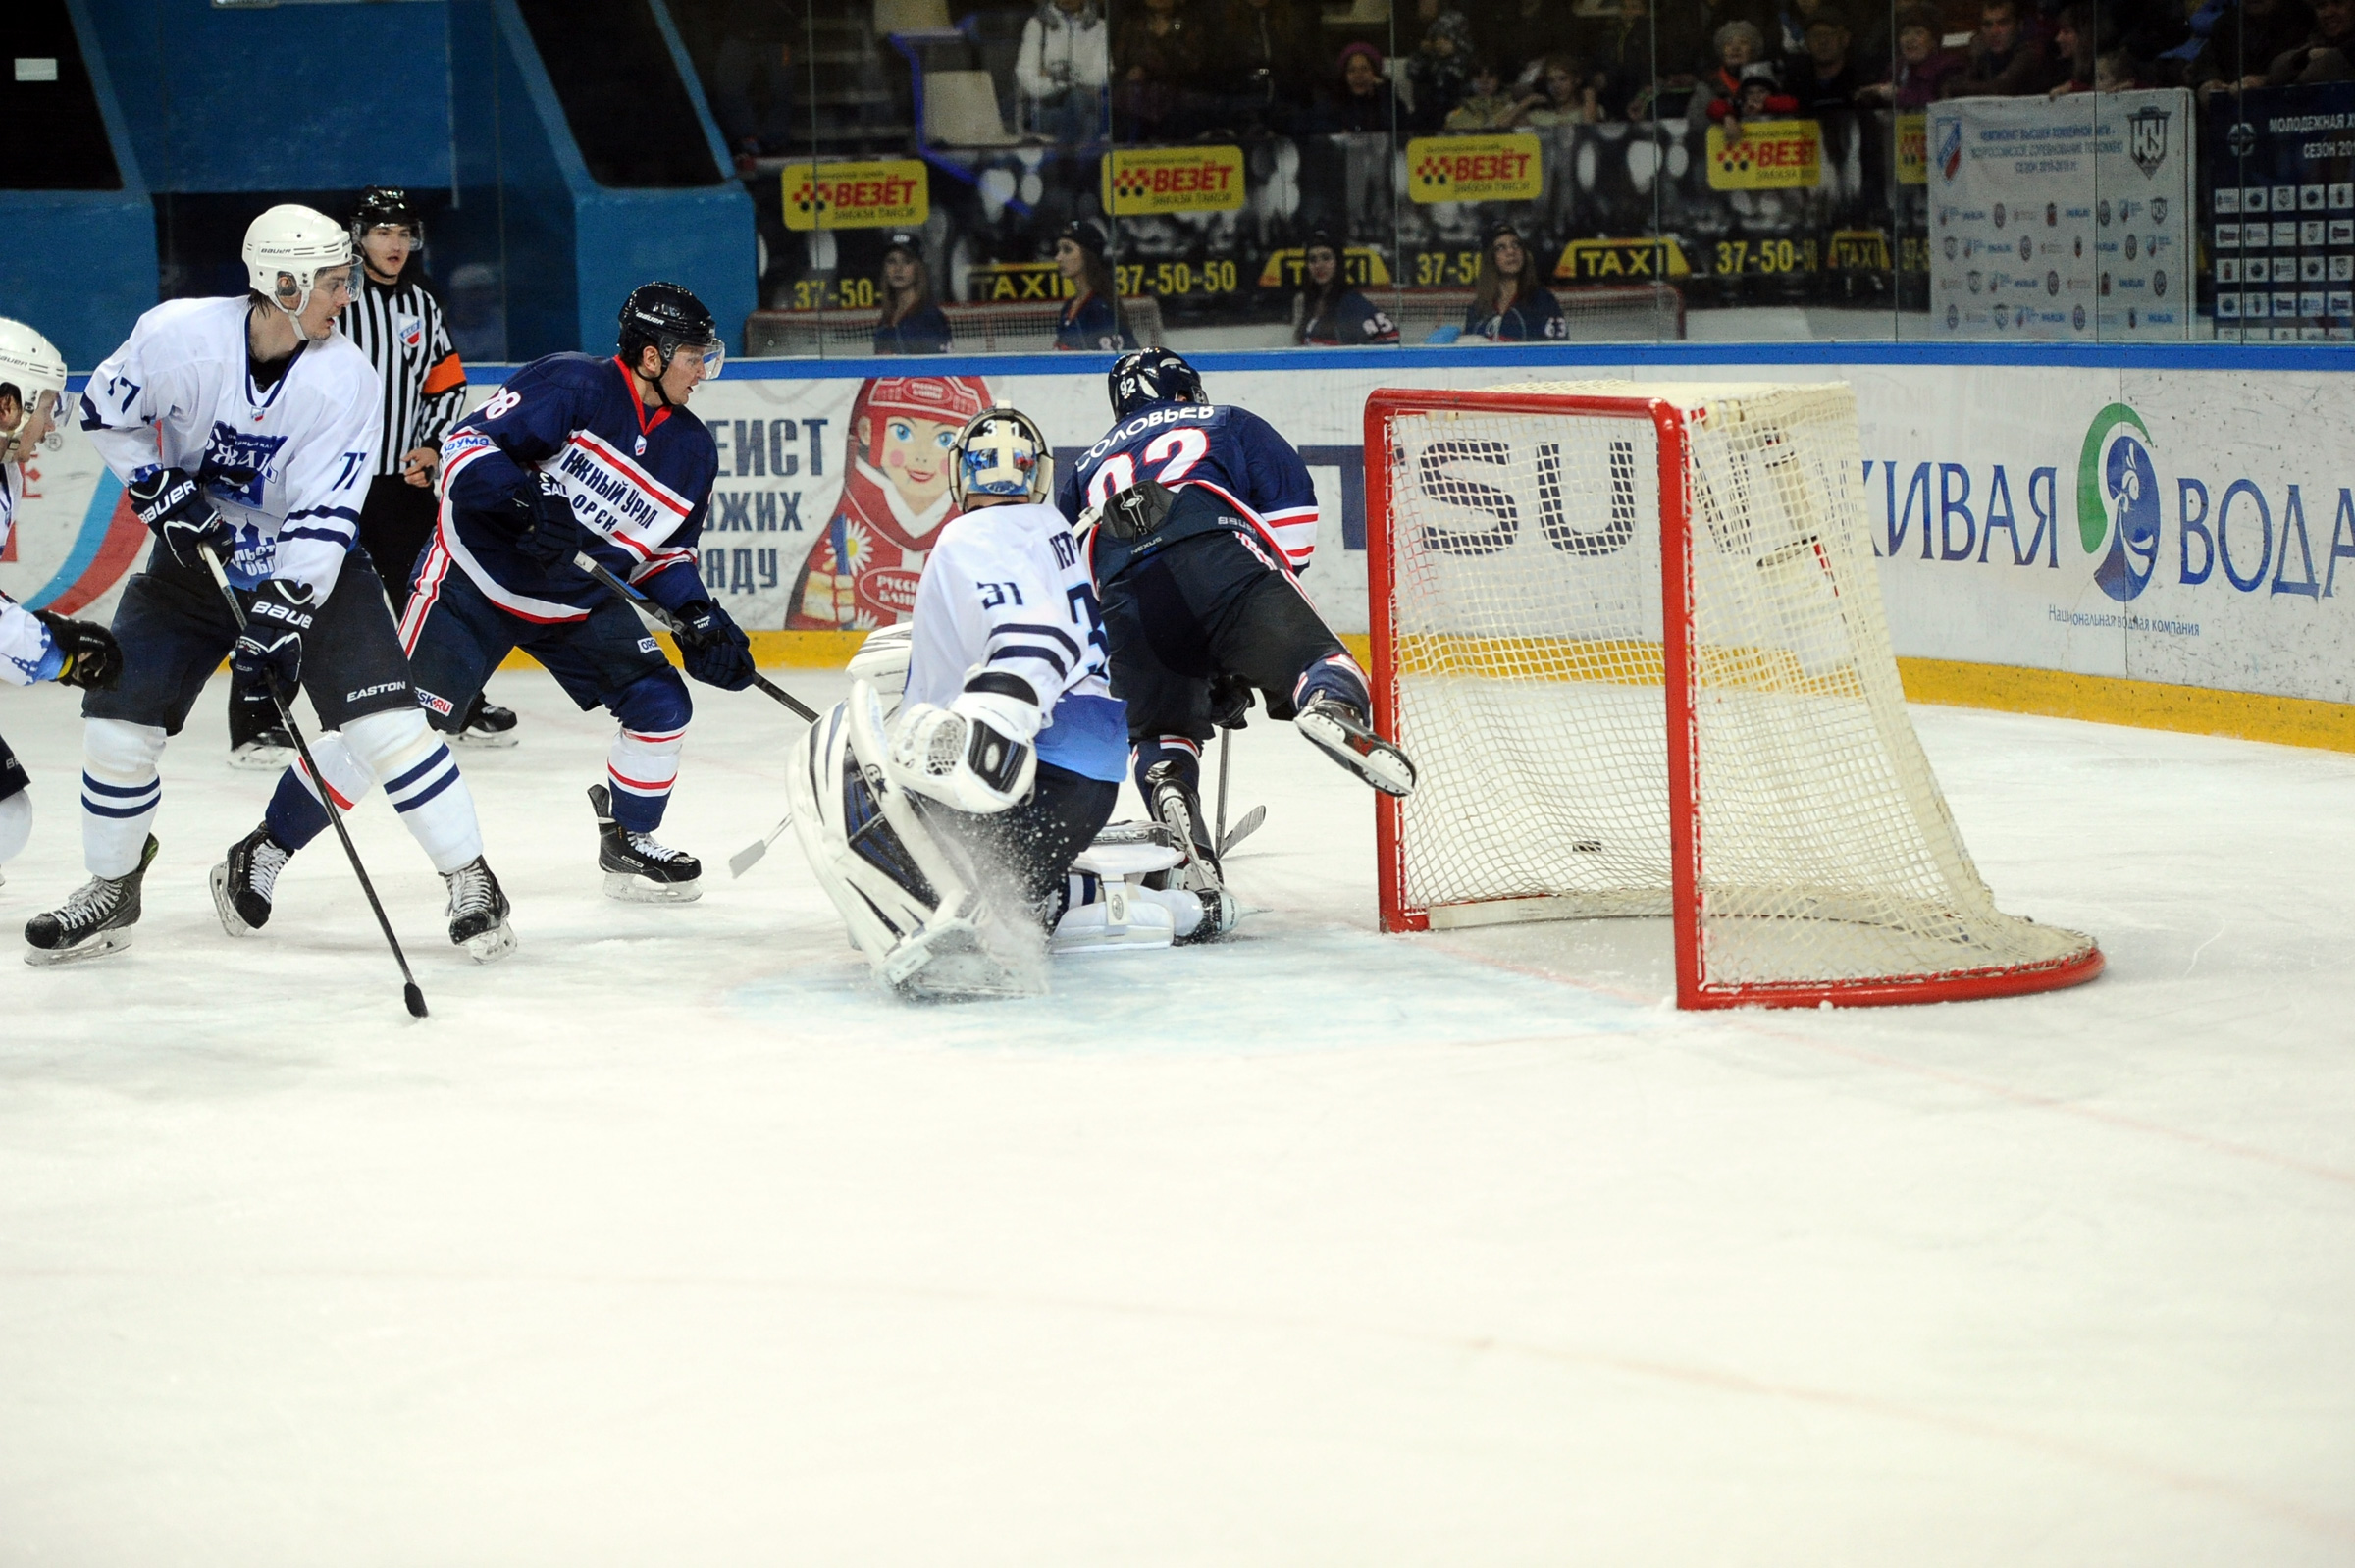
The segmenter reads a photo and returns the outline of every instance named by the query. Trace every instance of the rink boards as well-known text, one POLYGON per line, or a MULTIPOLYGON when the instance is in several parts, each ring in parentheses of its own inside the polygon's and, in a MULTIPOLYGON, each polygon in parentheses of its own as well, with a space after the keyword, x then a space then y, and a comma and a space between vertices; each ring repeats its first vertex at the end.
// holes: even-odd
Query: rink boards
MULTIPOLYGON (((1362 415, 1366 395, 1379 386, 1475 387, 1556 377, 1717 382, 1848 380, 1858 392, 1862 495, 1910 696, 2355 750, 2355 666, 2339 569, 2355 570, 2355 437, 2339 410, 2343 377, 2327 349, 2193 346, 2170 350, 1692 344, 1663 347, 1197 355, 1213 397, 1258 410, 1303 450, 1322 503, 1321 549, 1305 583, 1339 631, 1362 635, 1367 619, 1362 415)), ((946 512, 923 423, 867 406, 1004 398, 1033 414, 1067 461, 1106 427, 1102 356, 1028 356, 904 362, 924 375, 895 389, 813 362, 739 362, 695 397, 718 444, 721 474, 702 543, 706 578, 772 662, 840 664, 857 631, 785 633, 805 566, 821 543, 893 576, 880 601, 911 591, 920 559, 865 546, 866 517, 888 512, 891 526, 920 544, 946 512)), ((0 564, 0 589, 33 605, 103 616, 143 553, 144 534, 78 432, 37 460, 16 539, 0 564)), ((478 393, 505 374, 477 368, 478 393)))

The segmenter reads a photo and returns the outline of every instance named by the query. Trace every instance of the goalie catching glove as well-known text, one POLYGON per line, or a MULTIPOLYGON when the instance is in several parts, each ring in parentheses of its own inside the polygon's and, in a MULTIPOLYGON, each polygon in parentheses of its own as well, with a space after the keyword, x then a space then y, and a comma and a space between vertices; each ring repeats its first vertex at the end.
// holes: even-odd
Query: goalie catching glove
MULTIPOLYGON (((968 813, 988 814, 1008 810, 1029 796, 1037 768, 1033 741, 1042 717, 1036 702, 1003 689, 968 690, 946 709, 923 702, 903 706, 894 723, 890 759, 895 778, 903 787, 968 813)), ((1019 681, 1001 675, 984 677, 1004 686, 1019 685, 1019 681)))

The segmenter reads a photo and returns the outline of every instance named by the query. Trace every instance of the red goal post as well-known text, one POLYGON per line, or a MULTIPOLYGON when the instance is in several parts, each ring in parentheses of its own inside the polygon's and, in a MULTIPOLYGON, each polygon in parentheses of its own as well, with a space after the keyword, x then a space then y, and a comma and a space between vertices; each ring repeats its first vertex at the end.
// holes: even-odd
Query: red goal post
POLYGON ((1591 916, 1664 915, 1671 918, 1680 1007, 1883 1005, 2052 990, 2093 978, 2104 960, 2092 938, 2002 914, 1975 871, 1906 713, 1860 504, 1853 393, 1845 386, 1640 388, 1621 383, 1575 383, 1468 392, 1382 389, 1365 411, 1371 644, 1378 725, 1413 755, 1424 781, 1408 800, 1376 799, 1382 928, 1396 931, 1591 916))

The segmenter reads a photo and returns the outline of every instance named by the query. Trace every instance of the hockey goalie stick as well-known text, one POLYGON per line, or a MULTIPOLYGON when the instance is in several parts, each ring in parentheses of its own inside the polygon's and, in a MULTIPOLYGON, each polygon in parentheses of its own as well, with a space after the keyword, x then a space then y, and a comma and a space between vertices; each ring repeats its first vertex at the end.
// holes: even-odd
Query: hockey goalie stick
MULTIPOLYGON (((618 577, 584 551, 575 554, 574 564, 619 598, 683 642, 692 635, 667 609, 618 577)), ((808 722, 816 723, 817 713, 756 670, 752 684, 808 722)))
POLYGON ((750 844, 731 858, 729 863, 732 878, 739 878, 763 857, 776 840, 791 824, 793 819, 790 810, 772 831, 762 839, 750 844))
MULTIPOLYGON (((409 1016, 422 1019, 428 1016, 428 1008, 372 882, 357 852, 332 791, 314 760, 306 738, 294 717, 288 697, 282 691, 274 674, 266 673, 265 681, 283 724, 294 744, 304 769, 318 789, 319 796, 404 980, 403 1001, 409 1016)), ((208 546, 199 549, 241 634, 246 627, 246 614, 227 576, 220 554, 208 546)))

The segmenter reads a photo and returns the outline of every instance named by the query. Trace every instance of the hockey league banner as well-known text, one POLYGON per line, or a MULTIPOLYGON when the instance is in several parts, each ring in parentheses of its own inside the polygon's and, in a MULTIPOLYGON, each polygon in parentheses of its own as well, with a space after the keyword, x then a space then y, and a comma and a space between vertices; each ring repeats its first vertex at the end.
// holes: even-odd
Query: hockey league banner
MULTIPOLYGON (((1845 366, 1724 365, 1653 377, 1711 382, 1846 380, 1856 388, 1861 422, 1860 487, 1900 654, 2355 704, 2355 433, 2343 419, 2337 377, 2299 371, 2152 371, 1858 363, 1845 366)), ((732 369, 694 399, 717 440, 720 473, 700 546, 703 573, 721 602, 748 628, 864 629, 906 614, 930 543, 950 516, 945 445, 968 412, 1004 397, 1037 417, 1067 463, 1109 424, 1102 375, 765 378, 732 369)), ((1226 371, 1205 376, 1213 396, 1259 410, 1302 450, 1322 504, 1318 549, 1304 585, 1338 630, 1363 631, 1367 618, 1362 409, 1377 386, 1479 387, 1533 379, 1526 365, 1393 371, 1226 371)), ((83 438, 74 431, 38 456, 11 558, 0 562, 0 589, 30 603, 107 618, 147 539, 83 438)), ((1577 376, 1631 375, 1630 367, 1593 366, 1577 376)))
POLYGON ((2193 117, 2189 93, 2179 88, 2046 98, 1964 98, 1932 106, 1927 123, 1932 336, 2105 341, 2187 339, 2196 318, 2192 233, 2193 117))

